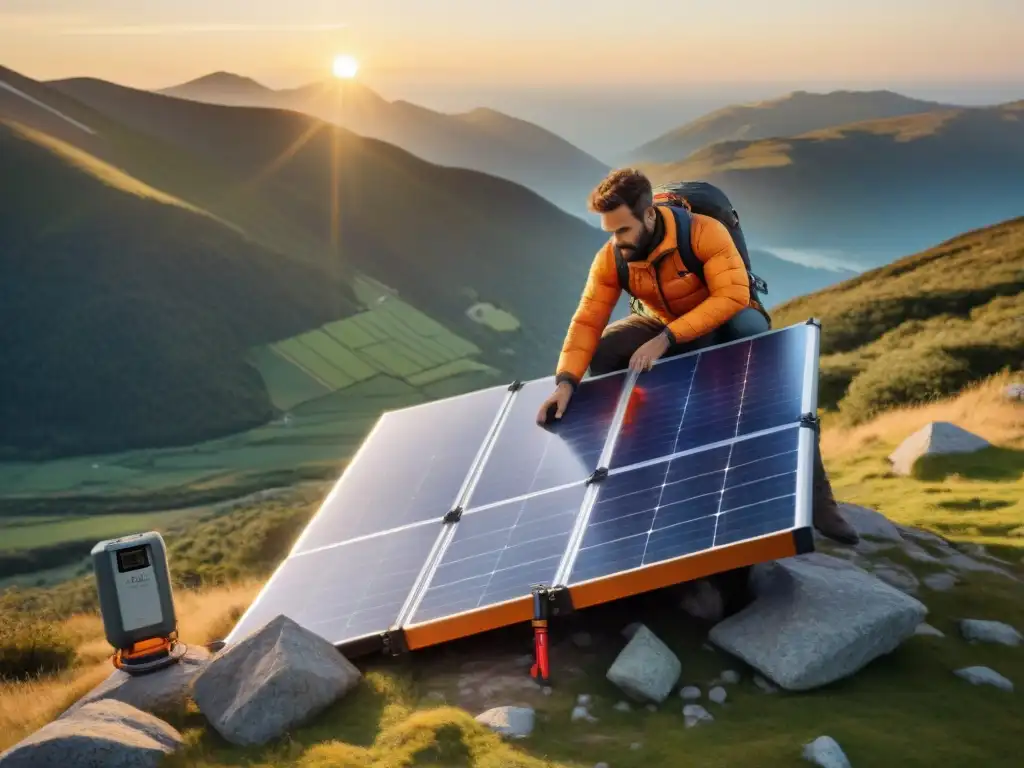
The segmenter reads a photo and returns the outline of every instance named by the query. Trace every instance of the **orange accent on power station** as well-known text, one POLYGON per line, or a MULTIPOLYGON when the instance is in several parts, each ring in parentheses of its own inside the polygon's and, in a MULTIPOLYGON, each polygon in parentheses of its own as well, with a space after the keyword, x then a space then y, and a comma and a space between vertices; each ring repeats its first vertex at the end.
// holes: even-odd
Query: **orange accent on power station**
POLYGON ((533 617, 533 596, 526 596, 516 600, 441 619, 437 621, 403 628, 405 643, 410 650, 431 646, 513 624, 532 621, 533 617))
POLYGON ((112 657, 112 663, 116 668, 121 669, 126 661, 130 662, 164 653, 170 653, 176 641, 176 634, 166 637, 159 637, 142 640, 135 643, 129 648, 117 650, 112 657))
POLYGON ((762 539, 741 542, 736 544, 652 565, 630 572, 617 574, 579 585, 568 587, 573 608, 579 609, 670 586, 728 570, 797 555, 793 531, 785 531, 762 539))

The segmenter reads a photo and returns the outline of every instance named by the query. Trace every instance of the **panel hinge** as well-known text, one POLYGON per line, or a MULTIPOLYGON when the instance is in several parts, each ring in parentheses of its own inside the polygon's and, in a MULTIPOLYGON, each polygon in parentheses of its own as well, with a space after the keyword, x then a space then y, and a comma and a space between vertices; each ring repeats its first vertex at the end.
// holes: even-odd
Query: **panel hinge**
POLYGON ((382 650, 385 655, 396 656, 406 653, 408 650, 403 630, 389 630, 381 634, 382 650))
POLYGON ((463 507, 459 505, 450 510, 444 515, 443 522, 446 523, 451 523, 458 522, 461 518, 463 511, 463 507))
POLYGON ((814 325, 820 329, 821 327, 821 322, 817 318, 811 317, 806 320, 806 324, 810 325, 814 325))
POLYGON ((590 475, 586 481, 587 486, 588 485, 604 480, 608 475, 609 471, 607 467, 599 467, 590 475))
POLYGON ((524 386, 523 382, 517 379, 510 383, 508 387, 508 391, 513 392, 517 391, 524 386))
POLYGON ((812 413, 806 413, 801 415, 800 420, 800 424, 802 427, 806 427, 818 432, 820 428, 820 423, 818 417, 812 413))

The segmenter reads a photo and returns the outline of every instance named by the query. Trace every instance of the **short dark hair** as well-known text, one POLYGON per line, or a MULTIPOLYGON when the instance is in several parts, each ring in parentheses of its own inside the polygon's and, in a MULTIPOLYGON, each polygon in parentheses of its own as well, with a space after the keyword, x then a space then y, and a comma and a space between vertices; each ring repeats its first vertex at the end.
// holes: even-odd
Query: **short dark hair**
POLYGON ((653 195, 651 182, 642 171, 634 168, 624 168, 611 171, 593 190, 588 200, 588 208, 594 213, 607 213, 625 204, 637 219, 641 218, 645 210, 653 204, 653 195))

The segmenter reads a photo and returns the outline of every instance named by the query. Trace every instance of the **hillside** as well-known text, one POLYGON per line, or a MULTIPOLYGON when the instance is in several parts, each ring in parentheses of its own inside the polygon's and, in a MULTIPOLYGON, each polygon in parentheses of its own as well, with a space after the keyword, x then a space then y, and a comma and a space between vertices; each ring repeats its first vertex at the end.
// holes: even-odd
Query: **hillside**
MULTIPOLYGON (((472 169, 499 176, 527 186, 568 211, 586 216, 586 195, 608 170, 606 165, 551 132, 533 124, 489 109, 462 114, 446 114, 404 101, 388 101, 358 82, 326 81, 291 89, 273 90, 251 80, 227 73, 217 73, 158 91, 164 95, 210 103, 278 108, 298 111, 340 125, 360 135, 392 143, 428 161, 442 165, 472 169)), ((54 85, 73 88, 75 84, 62 81, 54 85)))
POLYGON ((781 326, 813 316, 822 320, 821 361, 819 401, 823 408, 836 409, 855 424, 896 406, 925 402, 951 394, 1004 368, 1020 371, 1024 366, 1024 218, 1019 218, 964 234, 935 247, 773 308, 774 323, 781 326))
POLYGON ((629 163, 679 163, 693 152, 715 143, 725 141, 750 141, 767 138, 793 136, 837 125, 902 116, 945 108, 943 104, 911 98, 889 91, 835 91, 824 93, 797 91, 776 99, 722 108, 668 132, 633 150, 627 157, 629 163))
MULTIPOLYGON (((445 373, 409 379, 415 371, 479 356, 479 362, 447 369, 454 383, 446 390, 480 386, 479 378, 459 381, 460 371, 491 370, 499 379, 548 374, 591 257, 604 235, 520 186, 478 172, 437 167, 380 141, 366 140, 298 113, 207 105, 91 82, 91 105, 55 92, 50 102, 92 123, 93 133, 69 130, 62 144, 35 123, 4 133, 4 176, 27 179, 25 198, 2 212, 2 233, 17 232, 19 250, 32 257, 5 263, 5 285, 17 293, 19 317, 17 375, 3 377, 4 409, 23 414, 23 425, 6 444, 11 454, 52 455, 194 441, 268 420, 273 373, 252 362, 253 351, 377 306, 389 295, 432 341, 437 350, 411 368, 398 362, 395 349, 377 358, 376 379, 366 379, 365 365, 338 348, 335 407, 344 408, 347 384, 361 383, 363 408, 366 391, 395 391, 389 380, 415 389, 445 373), (479 305, 517 320, 494 328, 469 309, 479 305), (43 361, 52 375, 43 387, 22 367, 43 361), (148 379, 125 380, 126 355, 148 379), (51 356, 43 345, 55 340, 75 354, 51 356), (568 274, 566 282, 533 279, 554 269, 568 274), (95 323, 70 327, 87 309, 95 323), (94 285, 104 293, 74 292, 72 286, 94 285), (146 383, 166 375, 162 385, 146 394, 146 383), (208 407, 223 413, 218 419, 201 420, 208 407), (49 261, 61 268, 29 275, 49 261), (189 368, 199 358, 218 369, 189 368), (384 284, 368 290, 361 274, 384 284), (160 414, 142 404, 159 398, 160 414), (104 302, 105 316, 93 313, 94 302, 104 302), (133 289, 119 294, 111 286, 127 284, 133 289), (140 253, 151 270, 139 273, 140 253)), ((383 338, 411 341, 420 333, 390 319, 383 338)), ((22 78, 16 81, 45 103, 52 89, 22 78)), ((50 120, 51 111, 16 114, 50 120)), ((0 71, 0 82, 17 77, 0 71)))
POLYGON ((990 225, 1024 211, 1024 101, 989 108, 949 109, 889 119, 845 125, 786 138, 720 142, 697 152, 681 162, 643 166, 655 181, 701 178, 723 186, 742 216, 749 243, 754 247, 827 248, 852 252, 867 265, 878 266, 909 251, 919 250, 969 229, 990 225))

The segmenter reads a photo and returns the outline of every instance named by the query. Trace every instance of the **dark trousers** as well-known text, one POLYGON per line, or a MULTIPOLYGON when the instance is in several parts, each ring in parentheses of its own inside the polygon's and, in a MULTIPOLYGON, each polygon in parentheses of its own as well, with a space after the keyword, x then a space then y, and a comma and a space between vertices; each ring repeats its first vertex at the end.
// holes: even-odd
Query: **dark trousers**
MULTIPOLYGON (((592 376, 627 369, 632 354, 641 346, 664 330, 664 325, 654 319, 638 314, 632 314, 609 325, 604 332, 591 362, 590 369, 592 376)), ((771 329, 767 320, 759 311, 746 307, 726 323, 704 336, 690 342, 671 345, 662 358, 678 355, 765 332, 771 329)), ((750 601, 749 582, 750 567, 742 567, 708 576, 708 581, 716 587, 722 596, 726 617, 740 610, 750 601)))
MULTIPOLYGON (((643 315, 632 314, 627 317, 610 324, 603 333, 590 365, 591 375, 598 375, 626 369, 633 353, 641 346, 661 333, 665 326, 656 320, 643 315)), ((745 308, 727 322, 711 332, 692 341, 670 346, 663 358, 679 355, 722 343, 752 336, 769 330, 768 320, 754 308, 745 308)))

